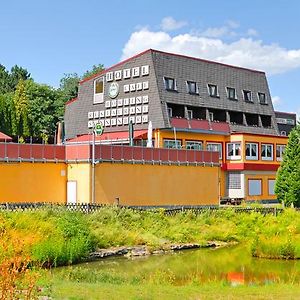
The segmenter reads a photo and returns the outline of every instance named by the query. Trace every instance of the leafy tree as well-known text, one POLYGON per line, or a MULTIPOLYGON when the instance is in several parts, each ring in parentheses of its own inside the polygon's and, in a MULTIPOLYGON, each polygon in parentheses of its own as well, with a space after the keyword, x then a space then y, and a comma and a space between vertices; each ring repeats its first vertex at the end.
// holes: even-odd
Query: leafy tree
POLYGON ((93 65, 92 70, 88 70, 83 74, 82 79, 82 80, 97 74, 103 71, 104 70, 104 66, 103 64, 99 64, 97 65, 93 65))
POLYGON ((299 207, 300 205, 300 123, 290 132, 288 143, 284 155, 282 163, 278 171, 276 183, 275 190, 278 200, 288 206, 292 205, 299 207))
POLYGON ((4 94, 8 92, 10 92, 10 77, 9 73, 4 66, 0 64, 0 94, 4 94))
POLYGON ((31 75, 30 74, 27 70, 23 68, 16 65, 12 67, 11 70, 9 77, 10 77, 10 85, 12 90, 15 90, 18 83, 21 79, 25 81, 25 80, 29 79, 31 75))
POLYGON ((25 81, 22 79, 19 81, 14 94, 13 99, 14 110, 12 113, 12 133, 15 135, 25 136, 29 136, 30 132, 29 130, 28 115, 28 104, 29 100, 26 93, 26 88, 25 81))
POLYGON ((55 131, 57 119, 55 115, 55 103, 57 99, 57 91, 53 88, 49 86, 42 84, 35 83, 33 80, 26 80, 26 93, 28 100, 28 116, 30 127, 30 135, 37 137, 42 137, 45 142, 49 136, 53 136, 55 131))
POLYGON ((10 135, 12 134, 13 113, 14 109, 13 100, 14 93, 7 93, 5 94, 0 95, 0 131, 10 135))

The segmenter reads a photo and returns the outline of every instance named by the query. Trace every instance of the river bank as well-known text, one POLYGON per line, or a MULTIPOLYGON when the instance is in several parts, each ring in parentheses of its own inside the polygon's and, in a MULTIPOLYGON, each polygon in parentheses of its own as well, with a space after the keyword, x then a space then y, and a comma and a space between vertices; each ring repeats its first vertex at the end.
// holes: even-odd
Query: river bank
POLYGON ((130 247, 144 247, 146 252, 160 252, 173 250, 172 246, 191 245, 198 247, 204 247, 212 244, 219 245, 229 243, 246 243, 251 245, 252 256, 261 257, 287 259, 300 259, 300 214, 291 209, 286 210, 276 216, 270 215, 263 215, 258 212, 244 213, 235 213, 232 209, 216 211, 208 210, 198 214, 191 211, 179 212, 174 215, 165 215, 164 210, 150 211, 136 211, 128 209, 113 207, 106 207, 99 211, 89 214, 59 210, 39 210, 32 212, 0 212, 0 235, 1 245, 0 260, 13 254, 18 251, 33 261, 44 266, 55 266, 73 264, 97 256, 95 251, 101 249, 99 258, 106 249, 130 247))

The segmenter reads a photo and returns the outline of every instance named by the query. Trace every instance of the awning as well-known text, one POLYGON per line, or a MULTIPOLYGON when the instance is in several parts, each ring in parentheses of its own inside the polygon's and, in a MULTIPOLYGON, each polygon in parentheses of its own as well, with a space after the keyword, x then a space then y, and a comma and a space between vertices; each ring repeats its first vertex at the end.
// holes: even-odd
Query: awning
POLYGON ((0 133, 0 141, 12 141, 12 138, 9 136, 1 132, 0 133))
MULTIPOLYGON (((120 143, 128 142, 129 140, 129 132, 127 131, 122 131, 120 132, 114 132, 104 133, 100 136, 96 136, 95 141, 101 141, 106 142, 113 143, 122 142, 120 143)), ((68 140, 67 143, 89 142, 92 142, 93 139, 92 134, 85 134, 87 135, 82 135, 72 139, 68 140)), ((147 130, 135 130, 134 133, 134 139, 138 139, 147 138, 147 130)))

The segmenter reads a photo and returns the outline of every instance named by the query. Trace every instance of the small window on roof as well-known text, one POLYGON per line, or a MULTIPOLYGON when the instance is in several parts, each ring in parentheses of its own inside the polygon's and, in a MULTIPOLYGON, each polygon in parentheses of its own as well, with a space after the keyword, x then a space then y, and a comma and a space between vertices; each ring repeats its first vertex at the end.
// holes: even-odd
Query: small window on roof
POLYGON ((258 92, 258 99, 260 104, 267 104, 266 95, 265 93, 258 92))
POLYGON ((176 80, 174 78, 164 77, 165 89, 169 91, 177 91, 177 89, 176 80))
POLYGON ((193 81, 188 81, 186 82, 187 86, 188 93, 193 94, 199 94, 198 87, 197 83, 193 81))
POLYGON ((208 91, 210 96, 213 97, 218 97, 218 89, 217 85, 212 84, 208 84, 208 91))
POLYGON ((231 87, 227 87, 227 95, 228 99, 233 100, 237 100, 236 89, 231 87))
POLYGON ((247 90, 243 90, 243 96, 245 101, 248 102, 253 102, 252 98, 252 94, 251 91, 247 90))

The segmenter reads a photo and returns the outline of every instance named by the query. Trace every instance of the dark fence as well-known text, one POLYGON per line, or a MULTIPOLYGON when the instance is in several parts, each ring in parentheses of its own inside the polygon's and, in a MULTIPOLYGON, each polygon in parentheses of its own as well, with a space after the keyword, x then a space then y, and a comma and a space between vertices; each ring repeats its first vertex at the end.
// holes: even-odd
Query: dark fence
MULTIPOLYGON (((207 213, 212 213, 218 211, 226 211, 230 210, 236 213, 260 213, 264 215, 271 214, 276 216, 284 211, 284 208, 270 207, 230 207, 208 206, 171 206, 167 207, 139 206, 113 206, 123 209, 129 209, 137 211, 151 211, 155 213, 162 212, 167 215, 171 216, 175 215, 179 213, 187 212, 191 212, 196 214, 207 213)), ((60 204, 38 203, 2 203, 0 206, 0 211, 30 211, 43 210, 66 211, 71 211, 85 213, 92 213, 100 210, 106 207, 114 207, 110 205, 98 204, 90 204, 86 203, 80 204, 60 204)), ((296 211, 300 212, 300 208, 295 208, 296 211)))

